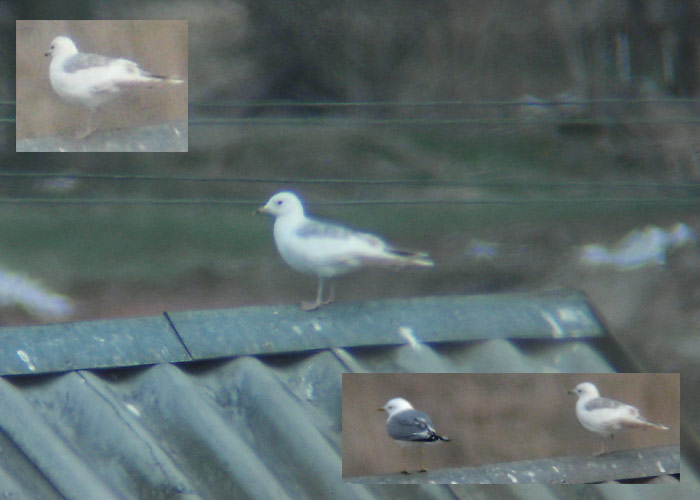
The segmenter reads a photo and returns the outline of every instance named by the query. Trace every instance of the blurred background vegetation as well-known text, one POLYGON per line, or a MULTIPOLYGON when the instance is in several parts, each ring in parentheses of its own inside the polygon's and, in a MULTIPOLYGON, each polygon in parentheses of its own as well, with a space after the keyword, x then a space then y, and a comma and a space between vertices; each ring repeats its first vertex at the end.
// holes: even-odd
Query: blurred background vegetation
MULTIPOLYGON (((307 201, 311 213, 383 235, 395 245, 428 250, 438 263, 434 271, 366 271, 340 280, 338 301, 399 297, 576 287, 588 293, 612 331, 653 369, 679 371, 692 364, 700 322, 700 254, 696 240, 673 249, 644 238, 635 250, 651 258, 629 265, 591 265, 581 261, 583 245, 599 244, 615 252, 640 241, 631 232, 653 225, 664 231, 679 222, 700 234, 700 147, 698 93, 700 86, 700 10, 697 1, 434 0, 386 0, 372 4, 357 0, 195 1, 0 1, 0 97, 2 108, 0 186, 3 268, 70 300, 73 311, 59 319, 84 319, 157 314, 163 311, 298 302, 314 295, 316 280, 289 269, 277 255, 272 242, 272 221, 251 212, 279 189, 293 189, 307 201), (65 19, 187 19, 189 23, 189 154, 46 155, 10 153, 14 150, 14 73, 15 19, 48 19, 59 16, 65 19), (15 174, 64 173, 58 177, 15 174)), ((56 320, 7 299, 0 312, 4 324, 27 324, 56 320)))

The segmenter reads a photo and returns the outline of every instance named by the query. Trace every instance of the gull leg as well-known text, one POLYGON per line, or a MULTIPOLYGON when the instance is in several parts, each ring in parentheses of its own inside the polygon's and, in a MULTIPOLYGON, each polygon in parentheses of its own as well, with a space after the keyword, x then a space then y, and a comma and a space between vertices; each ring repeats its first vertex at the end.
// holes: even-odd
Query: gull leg
POLYGON ((603 437, 603 439, 601 443, 601 448, 599 452, 595 453, 595 456, 600 456, 604 454, 605 452, 605 437, 603 437))
POLYGON ((315 302, 303 301, 301 305, 302 310, 307 311, 315 310, 316 309, 323 305, 322 299, 324 280, 323 276, 319 276, 318 281, 318 288, 316 300, 315 302))
POLYGON ((424 446, 421 445, 419 449, 420 451, 420 467, 419 472, 427 472, 427 470, 424 466, 424 446))
POLYGON ((325 300, 323 300, 323 290, 325 281, 325 277, 319 276, 318 283, 318 290, 316 300, 315 302, 306 301, 302 302, 302 310, 307 311, 314 310, 324 305, 330 304, 334 301, 335 291, 335 281, 332 279, 330 279, 330 290, 329 297, 325 300))
POLYGON ((91 109, 89 110, 87 128, 83 131, 76 134, 76 139, 80 140, 85 138, 92 134, 93 130, 93 122, 95 111, 91 109))
POLYGON ((322 302, 323 305, 329 304, 333 302, 335 297, 335 280, 331 278, 330 281, 330 292, 328 297, 329 298, 322 302))
MULTIPOLYGON (((402 446, 401 449, 402 463, 403 461, 404 466, 406 465, 406 448, 402 446)), ((405 467, 404 468, 401 472, 403 474, 410 474, 410 473, 407 467, 405 467)))
MULTIPOLYGON (((606 452, 606 445, 605 447, 606 442, 606 438, 604 435, 602 441, 601 445, 601 449, 597 454, 596 452, 595 456, 600 456, 605 454, 606 452)), ((611 445, 614 438, 614 434, 612 434, 610 435, 611 439, 611 445)))

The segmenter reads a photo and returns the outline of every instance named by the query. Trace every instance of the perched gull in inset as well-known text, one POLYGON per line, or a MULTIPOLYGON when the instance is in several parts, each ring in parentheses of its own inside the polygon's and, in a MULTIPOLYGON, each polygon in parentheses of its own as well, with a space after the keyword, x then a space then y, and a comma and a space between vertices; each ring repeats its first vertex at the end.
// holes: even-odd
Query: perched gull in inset
POLYGON ((615 400, 600 397, 599 392, 595 385, 589 382, 579 383, 573 390, 567 391, 571 394, 576 394, 578 398, 576 405, 576 415, 583 427, 602 436, 603 440, 601 451, 597 455, 605 454, 605 438, 610 436, 611 442, 616 432, 626 428, 654 428, 660 430, 670 430, 666 426, 652 422, 641 416, 637 408, 615 400))
POLYGON ((152 74, 140 68, 137 63, 126 59, 108 57, 96 54, 80 53, 71 39, 65 36, 58 36, 51 43, 50 49, 44 56, 52 56, 49 71, 51 85, 57 94, 64 100, 86 106, 90 111, 87 130, 80 138, 85 137, 93 132, 92 125, 93 115, 97 107, 116 98, 127 88, 141 86, 150 86, 156 83, 179 84, 182 80, 172 77, 152 74))
MULTIPOLYGON (((437 434, 433 426, 430 416, 423 412, 415 410, 411 404, 406 400, 402 398, 393 398, 386 403, 384 407, 378 409, 378 411, 385 411, 388 415, 386 423, 386 428, 390 437, 396 441, 402 446, 402 455, 405 455, 405 447, 414 444, 418 444, 435 443, 441 441, 449 441, 449 438, 437 434)), ((423 449, 421 445, 420 451, 421 463, 420 472, 426 471, 423 465, 423 449)), ((408 473, 405 469, 403 472, 408 473)))
POLYGON ((338 225, 314 220, 305 216, 304 209, 298 197, 293 192, 280 192, 271 197, 264 207, 258 208, 257 213, 266 213, 275 216, 274 237, 278 251, 285 261, 296 270, 318 275, 318 290, 315 302, 302 302, 302 310, 313 310, 334 300, 334 285, 332 281, 329 297, 323 300, 324 281, 365 266, 401 267, 408 266, 434 266, 426 253, 394 249, 377 236, 351 230, 338 225))

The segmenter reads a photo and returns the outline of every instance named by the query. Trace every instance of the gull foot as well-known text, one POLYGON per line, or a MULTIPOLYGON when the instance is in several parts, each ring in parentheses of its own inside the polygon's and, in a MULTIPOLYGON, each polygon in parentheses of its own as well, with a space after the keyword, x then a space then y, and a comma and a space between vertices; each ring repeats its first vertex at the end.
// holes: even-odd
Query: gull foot
POLYGON ((317 309, 323 304, 320 302, 303 301, 301 304, 301 309, 304 311, 311 311, 317 309))
POLYGON ((310 311, 315 310, 325 305, 327 305, 333 302, 332 298, 331 300, 321 301, 312 302, 310 301, 303 301, 301 304, 301 309, 304 311, 310 311))

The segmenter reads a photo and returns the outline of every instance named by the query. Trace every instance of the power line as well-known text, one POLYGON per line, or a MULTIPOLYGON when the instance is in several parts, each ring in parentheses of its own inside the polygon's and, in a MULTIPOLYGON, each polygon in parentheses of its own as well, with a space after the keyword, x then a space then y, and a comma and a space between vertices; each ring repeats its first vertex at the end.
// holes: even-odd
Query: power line
POLYGON ((312 178, 290 177, 244 177, 240 176, 220 177, 210 177, 179 175, 75 173, 65 172, 14 172, 0 171, 0 178, 51 179, 92 180, 102 181, 147 182, 221 183, 260 184, 316 184, 365 185, 390 186, 395 185, 418 186, 439 186, 483 188, 524 189, 599 189, 603 188, 624 189, 687 189, 700 188, 700 183, 641 182, 623 181, 594 181, 568 182, 552 181, 481 181, 448 179, 377 179, 355 178, 312 178))
MULTIPOLYGON (((281 100, 249 101, 224 100, 215 102, 191 102, 187 104, 191 107, 223 107, 240 108, 253 107, 257 108, 276 107, 299 108, 305 107, 322 108, 377 108, 381 107, 404 108, 449 107, 457 106, 466 107, 472 106, 481 107, 509 107, 520 106, 527 107, 578 106, 611 104, 620 105, 639 105, 654 104, 677 105, 700 104, 700 98, 682 98, 668 97, 646 98, 630 98, 616 97, 581 99, 574 98, 568 99, 564 97, 559 99, 530 97, 515 99, 464 99, 442 100, 406 101, 315 101, 281 100)), ((0 105, 16 105, 16 100, 0 100, 0 105)))
POLYGON ((261 201, 225 199, 207 199, 185 198, 160 199, 150 198, 68 198, 46 197, 30 197, 22 198, 0 197, 0 204, 11 205, 90 205, 94 206, 107 205, 133 205, 154 206, 185 205, 226 205, 259 206, 261 201))
POLYGON ((653 104, 674 105, 685 105, 700 104, 700 98, 626 98, 560 99, 541 99, 533 98, 482 100, 478 99, 466 100, 437 100, 415 101, 298 101, 281 100, 261 101, 227 101, 190 103, 190 107, 215 108, 338 108, 342 109, 353 108, 425 108, 448 107, 559 107, 573 106, 580 107, 591 105, 632 105, 636 106, 653 104))
MULTIPOLYGON (((383 118, 355 116, 322 117, 314 116, 195 117, 189 118, 189 124, 195 126, 272 126, 351 126, 360 124, 378 126, 437 126, 460 125, 495 126, 538 125, 578 125, 585 126, 608 125, 643 125, 700 124, 700 117, 664 117, 644 118, 568 116, 564 114, 559 116, 480 117, 389 117, 383 118)), ((205 109, 278 108, 295 109, 308 108, 338 110, 378 108, 402 109, 477 108, 534 108, 602 106, 634 106, 639 107, 647 105, 686 106, 700 104, 700 98, 619 98, 615 97, 587 99, 541 99, 533 98, 481 100, 371 101, 290 101, 286 100, 254 101, 190 102, 189 107, 205 109)), ((15 122, 15 117, 0 118, 0 123, 15 122)), ((14 105, 14 100, 2 100, 0 105, 14 105)))
MULTIPOLYGON (((585 204, 593 205, 606 204, 624 205, 629 204, 652 204, 656 205, 677 204, 689 205, 700 204, 700 197, 612 198, 601 198, 568 197, 564 198, 466 200, 462 199, 434 199, 422 200, 410 199, 388 200, 353 200, 318 202, 310 201, 308 205, 319 206, 433 206, 460 205, 465 206, 476 205, 562 205, 585 204)), ((0 204, 7 205, 79 205, 98 206, 103 205, 152 206, 167 206, 178 205, 201 206, 212 205, 256 207, 261 205, 261 200, 217 199, 179 198, 166 199, 144 198, 76 198, 34 197, 20 198, 0 197, 0 204)))
POLYGON ((194 126, 308 126, 343 127, 364 125, 379 126, 455 126, 459 125, 482 126, 521 126, 544 125, 594 126, 635 125, 641 126, 662 125, 685 125, 700 124, 700 117, 696 116, 688 117, 627 118, 602 117, 598 118, 554 117, 550 118, 540 117, 517 117, 471 118, 405 118, 401 117, 391 118, 347 117, 216 117, 190 118, 188 124, 194 126))
MULTIPOLYGON (((403 127, 416 126, 492 126, 496 127, 503 126, 613 126, 632 125, 643 126, 666 125, 695 125, 700 124, 700 117, 634 118, 614 118, 610 117, 592 118, 568 118, 564 117, 542 118, 519 117, 507 118, 503 117, 487 118, 376 118, 358 117, 226 117, 222 118, 204 117, 202 118, 189 118, 188 125, 194 126, 284 126, 307 127, 354 127, 363 125, 372 126, 399 126, 403 127)), ((16 117, 0 117, 0 123, 16 123, 16 117)))

